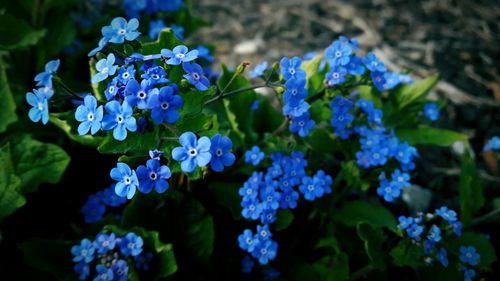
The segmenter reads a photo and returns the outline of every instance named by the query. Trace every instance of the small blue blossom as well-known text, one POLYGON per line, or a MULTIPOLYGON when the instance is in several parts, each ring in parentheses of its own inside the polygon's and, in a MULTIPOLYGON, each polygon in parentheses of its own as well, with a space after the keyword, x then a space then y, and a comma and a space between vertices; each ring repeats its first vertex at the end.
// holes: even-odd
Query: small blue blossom
POLYGON ((184 62, 188 62, 194 60, 198 57, 198 50, 194 50, 188 51, 187 47, 183 45, 175 46, 173 50, 166 49, 162 49, 161 52, 162 57, 167 59, 166 63, 170 65, 179 65, 184 62))
POLYGON ((58 58, 57 60, 53 60, 46 63, 45 67, 45 71, 42 72, 36 75, 34 79, 37 83, 36 86, 46 86, 52 88, 52 77, 56 72, 58 69, 60 64, 60 60, 58 58))
POLYGON ((47 124, 48 120, 49 120, 48 103, 47 97, 40 91, 36 89, 33 89, 33 92, 28 92, 26 95, 26 99, 29 105, 33 106, 29 111, 28 115, 31 121, 36 122, 41 120, 43 124, 47 124))
POLYGON ((160 165, 160 161, 156 159, 151 159, 146 162, 146 165, 140 165, 136 170, 137 175, 139 182, 138 188, 140 192, 147 194, 151 191, 154 186, 156 192, 161 193, 165 192, 169 187, 167 180, 171 177, 171 172, 169 168, 165 165, 160 165))
POLYGON ((142 80, 140 85, 135 79, 129 81, 126 85, 125 90, 125 99, 131 107, 137 106, 137 108, 143 110, 148 108, 148 97, 152 96, 156 96, 158 93, 158 89, 154 88, 152 89, 150 85, 147 80, 142 80))
POLYGON ((133 110, 131 106, 125 101, 120 105, 118 101, 109 101, 105 106, 106 111, 108 114, 103 117, 102 124, 102 128, 105 130, 109 130, 113 129, 113 136, 116 140, 123 141, 127 136, 127 131, 135 132, 137 129, 136 119, 132 116, 133 110))
POLYGON ((125 256, 136 256, 140 254, 143 250, 143 239, 139 236, 132 232, 130 232, 125 235, 120 242, 120 247, 121 253, 125 256))
POLYGON ((101 122, 103 118, 103 107, 101 106, 97 107, 97 101, 95 97, 91 95, 87 95, 84 99, 84 104, 80 105, 75 112, 75 119, 81 123, 78 127, 78 131, 79 135, 86 135, 89 131, 93 135, 101 129, 101 122))
POLYGON ((444 267, 448 267, 449 262, 448 264, 447 251, 443 248, 442 248, 437 252, 436 257, 436 258, 444 267))
POLYGON ((292 117, 298 117, 307 112, 310 107, 310 105, 306 102, 303 100, 301 100, 297 106, 294 106, 290 104, 285 104, 285 105, 282 110, 282 111, 285 116, 292 117))
POLYGON ((112 280, 121 281, 127 281, 128 279, 128 265, 126 261, 121 259, 112 264, 111 267, 112 270, 114 275, 114 279, 112 280))
POLYGON ((291 78, 299 79, 304 78, 306 78, 306 74, 305 71, 300 68, 301 63, 301 59, 300 58, 295 56, 295 57, 291 58, 291 59, 284 57, 280 60, 281 74, 282 75, 284 80, 288 80, 291 78))
POLYGON ((288 187, 283 189, 280 198, 280 208, 285 209, 290 208, 288 209, 292 209, 296 208, 298 199, 299 199, 299 193, 297 192, 292 188, 288 187))
POLYGON ((441 239, 441 231, 438 226, 434 225, 432 225, 429 231, 427 238, 428 239, 431 241, 435 242, 439 242, 441 239))
POLYGON ((386 85, 385 72, 372 72, 371 71, 370 76, 372 79, 373 85, 381 92, 382 92, 387 89, 385 87, 386 85))
POLYGON ((443 206, 438 209, 435 210, 436 214, 441 217, 445 220, 451 223, 452 222, 457 221, 457 215, 455 211, 451 210, 444 206, 443 206))
POLYGON ((399 222, 398 227, 399 229, 404 230, 411 226, 415 220, 411 217, 400 216, 398 219, 399 222))
POLYGON ((495 136, 491 138, 485 146, 484 145, 483 151, 498 150, 500 150, 500 138, 499 136, 495 136))
POLYGON ((147 83, 152 86, 160 84, 164 84, 170 81, 166 78, 167 74, 163 68, 164 67, 158 66, 154 66, 147 69, 146 72, 141 75, 141 78, 145 79, 149 82, 147 83))
POLYGON ((259 244, 252 252, 253 257, 255 257, 259 262, 262 265, 268 264, 269 261, 274 259, 276 256, 277 252, 277 248, 278 246, 276 242, 270 240, 266 240, 259 244))
POLYGON ((114 274, 113 276, 113 272, 111 268, 109 268, 102 264, 98 264, 96 267, 97 276, 92 280, 97 281, 108 281, 113 280, 114 274))
POLYGON ((327 49, 326 47, 325 54, 326 58, 328 58, 333 66, 344 66, 348 64, 352 53, 352 51, 351 47, 347 44, 342 44, 342 42, 338 41, 334 41, 327 49))
POLYGON ((299 137, 304 137, 308 135, 310 130, 314 128, 315 124, 314 120, 310 119, 310 114, 307 112, 301 115, 302 116, 292 118, 289 129, 293 133, 298 133, 299 137))
POLYGON ((181 96, 175 95, 173 87, 169 86, 164 87, 160 88, 159 93, 151 96, 148 103, 148 107, 152 109, 151 112, 151 117, 156 124, 161 124, 165 122, 170 123, 174 123, 181 117, 178 111, 183 105, 183 101, 181 96))
POLYGON ((194 63, 183 63, 183 68, 186 73, 186 74, 182 76, 190 82, 197 90, 204 91, 208 89, 210 85, 210 81, 204 75, 202 67, 198 64, 194 63))
POLYGON ((148 34, 151 39, 157 39, 160 33, 166 26, 162 19, 157 19, 159 20, 151 20, 150 23, 149 28, 149 32, 148 34))
POLYGON ((252 149, 245 152, 245 163, 250 163, 254 166, 257 166, 264 158, 265 154, 262 152, 261 152, 259 147, 257 146, 253 146, 252 149))
POLYGON ((401 193, 401 189, 397 182, 385 180, 380 181, 380 185, 377 189, 377 194, 383 197, 385 201, 390 202, 399 197, 401 193))
POLYGON ((345 68, 341 66, 333 66, 329 72, 325 75, 326 84, 331 87, 342 83, 345 82, 345 77, 347 72, 346 68, 345 68))
POLYGON ((254 79, 258 77, 263 75, 265 70, 268 68, 268 62, 266 61, 263 62, 257 65, 251 71, 250 69, 249 75, 250 79, 254 79))
POLYGON ((241 206, 243 207, 242 212, 242 216, 247 219, 257 220, 261 215, 262 213, 262 206, 258 201, 254 199, 249 199, 251 200, 245 200, 241 202, 241 206))
POLYGON ((400 84, 400 76, 398 73, 390 72, 386 72, 383 74, 384 78, 384 82, 383 89, 386 90, 390 90, 394 88, 398 85, 400 84))
POLYGON ((368 55, 363 58, 362 57, 362 61, 366 67, 366 68, 372 72, 385 72, 386 70, 386 68, 383 62, 379 60, 373 52, 370 52, 368 55))
POLYGON ((461 270, 464 271, 464 281, 471 281, 476 275, 476 274, 475 270, 464 267, 462 267, 461 270))
POLYGON ((305 87, 306 83, 305 79, 289 79, 285 84, 285 91, 283 95, 283 99, 285 103, 291 105, 289 106, 297 107, 300 102, 306 98, 308 93, 305 87))
POLYGON ((183 40, 184 40, 184 29, 183 27, 179 25, 171 24, 170 27, 174 33, 174 34, 178 39, 183 40))
POLYGON ((106 209, 104 205, 100 203, 100 198, 94 195, 90 195, 87 201, 82 207, 81 211, 83 214, 85 223, 89 224, 97 222, 101 220, 104 214, 106 209))
POLYGON ((98 43, 98 46, 92 50, 88 53, 88 57, 92 57, 93 56, 103 49, 107 44, 109 41, 109 39, 105 38, 101 38, 98 43))
POLYGON ((109 234, 101 233, 99 234, 98 234, 94 243, 96 249, 98 254, 105 254, 105 253, 114 249, 116 244, 116 237, 114 233, 109 234))
POLYGON ((117 182, 115 186, 115 191, 118 196, 123 197, 127 197, 127 199, 131 199, 134 195, 136 191, 136 189, 139 184, 137 176, 135 171, 130 168, 127 164, 119 162, 117 163, 117 167, 112 169, 110 173, 111 178, 117 182))
POLYGON ((267 224, 262 226, 260 225, 257 226, 257 231, 256 236, 258 236, 260 241, 263 241, 271 238, 272 236, 272 234, 269 229, 269 224, 268 226, 267 224))
POLYGON ((147 270, 149 269, 149 265, 151 261, 153 258, 153 254, 150 252, 143 252, 137 256, 134 257, 135 263, 136 268, 143 270, 147 270))
POLYGON ((72 246, 71 250, 71 254, 74 256, 73 259, 74 262, 80 262, 82 261, 86 263, 90 263, 94 258, 95 247, 91 241, 87 239, 82 239, 80 245, 78 245, 72 246))
POLYGON ((81 261, 74 266, 74 271, 79 275, 79 279, 81 280, 85 280, 90 274, 90 268, 88 264, 84 261, 81 261))
POLYGON ((97 194, 101 201, 106 205, 112 207, 118 207, 126 203, 127 199, 123 197, 118 196, 115 191, 115 186, 114 184, 107 188, 97 194))
POLYGON ((139 25, 139 21, 134 18, 127 22, 127 20, 122 17, 115 17, 112 21, 110 26, 104 26, 101 30, 102 34, 104 38, 108 39, 109 42, 114 43, 118 43, 118 44, 122 43, 126 40, 131 41, 135 40, 141 34, 137 30, 139 25))
POLYGON ((235 155, 231 151, 233 145, 231 139, 225 136, 221 136, 220 134, 217 134, 211 138, 211 147, 210 149, 212 156, 210 163, 210 166, 214 171, 219 172, 223 171, 225 166, 230 166, 234 164, 235 160, 235 155))
POLYGON ((439 119, 440 115, 439 108, 437 104, 435 103, 426 103, 424 106, 423 110, 424 116, 428 119, 432 121, 436 121, 439 119))
POLYGON ((311 201, 317 198, 322 197, 324 193, 324 188, 323 190, 322 186, 317 178, 305 177, 302 180, 302 185, 300 185, 299 190, 304 196, 305 199, 311 201))
POLYGON ((128 82, 129 81, 135 79, 135 75, 136 71, 134 66, 132 65, 131 65, 127 67, 123 66, 118 69, 117 79, 120 84, 126 85, 128 82))
POLYGON ((277 210, 279 207, 280 193, 276 192, 275 188, 271 186, 268 186, 262 190, 263 191, 259 193, 262 204, 263 209, 268 209, 277 210))
POLYGON ((461 233, 462 228, 462 224, 461 222, 457 220, 457 221, 450 222, 450 226, 452 230, 457 236, 461 236, 462 232, 461 233))
POLYGON ((199 139, 197 139, 195 134, 191 132, 186 132, 181 135, 179 139, 181 147, 177 147, 172 150, 172 155, 173 159, 177 161, 181 161, 181 167, 182 171, 187 172, 193 172, 196 166, 203 167, 207 165, 210 161, 212 156, 210 150, 211 143, 209 138, 204 136, 199 139))
POLYGON ((117 69, 117 66, 113 64, 115 63, 115 58, 114 54, 110 53, 107 57, 102 59, 98 61, 96 65, 96 69, 98 72, 92 77, 91 82, 93 83, 97 83, 103 81, 111 75, 114 75, 117 69))
POLYGON ((254 263, 250 256, 245 256, 241 261, 241 272, 244 273, 249 273, 252 271, 254 264, 254 263))
POLYGON ((258 100, 254 100, 251 106, 252 111, 256 111, 259 107, 259 102, 258 100))
POLYGON ((420 240, 420 236, 422 233, 424 229, 423 226, 419 225, 416 223, 414 223, 406 230, 409 237, 418 240, 420 240))
POLYGON ((477 265, 479 262, 480 256, 477 252, 474 246, 461 246, 460 249, 460 255, 459 257, 462 262, 473 266, 477 265))
POLYGON ((354 56, 348 61, 350 62, 346 65, 345 66, 346 69, 348 74, 353 75, 363 75, 365 72, 365 68, 360 58, 356 56, 354 56))
POLYGON ((249 252, 252 252, 259 243, 259 239, 256 239, 254 235, 250 229, 245 229, 243 233, 238 237, 239 246, 240 248, 249 252))
POLYGON ((239 195, 243 197, 243 201, 247 201, 249 200, 256 199, 258 195, 258 185, 252 184, 249 182, 245 182, 243 186, 239 190, 239 195))

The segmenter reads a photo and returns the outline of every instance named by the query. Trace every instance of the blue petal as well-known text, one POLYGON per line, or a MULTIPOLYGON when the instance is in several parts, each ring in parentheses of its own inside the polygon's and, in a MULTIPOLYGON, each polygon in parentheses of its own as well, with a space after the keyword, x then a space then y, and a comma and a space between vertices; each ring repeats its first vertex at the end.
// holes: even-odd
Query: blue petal
POLYGON ((181 162, 181 167, 182 171, 187 172, 193 172, 195 168, 195 162, 194 158, 191 157, 181 162))
POLYGON ((189 157, 188 156, 186 149, 183 147, 177 147, 172 150, 172 158, 177 161, 182 161, 189 157))
POLYGON ((86 135, 89 130, 92 124, 92 122, 88 121, 83 121, 78 127, 78 131, 79 135, 86 135))
POLYGON ((185 132, 180 136, 179 141, 182 146, 188 148, 196 148, 196 136, 194 133, 190 132, 185 132))
POLYGON ((127 134, 127 132, 124 125, 122 124, 121 124, 114 128, 113 133, 113 137, 117 140, 122 141, 126 138, 127 134))

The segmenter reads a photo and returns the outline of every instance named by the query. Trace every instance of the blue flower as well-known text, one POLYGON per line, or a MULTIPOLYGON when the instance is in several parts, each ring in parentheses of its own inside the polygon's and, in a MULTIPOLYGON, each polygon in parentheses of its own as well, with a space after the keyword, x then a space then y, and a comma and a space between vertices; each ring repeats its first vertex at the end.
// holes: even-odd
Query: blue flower
POLYGON ((114 75, 116 71, 117 67, 118 66, 114 65, 115 62, 115 58, 114 54, 110 53, 107 57, 102 59, 98 61, 96 65, 96 69, 98 72, 92 77, 91 82, 93 83, 97 83, 106 79, 110 75, 114 75))
POLYGON ((244 250, 250 252, 254 251, 255 247, 259 244, 259 240, 255 238, 255 237, 251 230, 249 229, 245 229, 243 233, 238 236, 239 247, 244 250))
POLYGON ((243 197, 243 201, 247 201, 249 200, 256 199, 258 195, 258 185, 252 184, 249 182, 245 182, 243 186, 239 190, 239 195, 243 197))
POLYGON ((312 178, 307 176, 302 179, 302 183, 299 188, 299 191, 303 194, 305 199, 309 201, 311 201, 315 199, 316 198, 322 197, 324 193, 324 190, 318 179, 319 178, 312 178))
POLYGON ((116 237, 114 233, 109 234, 101 233, 99 234, 98 234, 95 241, 94 240, 94 244, 97 249, 97 253, 101 254, 105 254, 105 253, 114 249, 116 244, 116 237))
POLYGON ((349 61, 349 62, 345 67, 349 75, 361 75, 365 73, 365 68, 360 58, 356 56, 353 56, 349 61))
POLYGON ((484 145, 483 151, 496 150, 500 150, 500 138, 499 136, 495 136, 491 138, 485 146, 484 145))
POLYGON ((464 281, 471 281, 476 275, 476 274, 475 270, 464 267, 462 267, 461 270, 464 271, 464 281))
POLYGON ((79 273, 79 279, 81 280, 85 280, 90 274, 90 268, 88 264, 84 261, 81 261, 74 266, 74 270, 78 275, 79 273))
POLYGON ((47 124, 49 119, 48 104, 47 97, 40 91, 36 89, 33 89, 33 92, 28 92, 26 95, 26 101, 33 107, 29 111, 28 117, 34 122, 37 122, 41 120, 43 124, 47 124))
POLYGON ((101 220, 105 211, 105 206, 101 204, 100 199, 100 198, 94 195, 90 195, 86 203, 82 206, 81 212, 83 213, 85 223, 94 223, 101 220))
POLYGON ((98 43, 98 46, 92 50, 88 53, 88 57, 92 57, 93 56, 103 49, 107 44, 110 41, 106 38, 101 38, 98 43))
POLYGON ((221 136, 220 134, 217 134, 211 138, 211 147, 210 149, 212 156, 210 163, 211 168, 216 172, 220 172, 224 170, 224 166, 230 166, 234 164, 235 160, 235 155, 231 151, 233 145, 231 139, 225 136, 221 136))
POLYGON ((132 232, 128 232, 122 239, 120 243, 120 247, 121 253, 125 256, 136 256, 140 254, 143 250, 143 239, 139 236, 132 232))
POLYGON ((149 30, 149 34, 148 34, 151 39, 157 39, 160 33, 166 26, 162 19, 159 19, 155 21, 153 20, 150 21, 149 30))
POLYGON ((105 91, 105 96, 108 101, 111 100, 115 99, 115 98, 118 94, 120 97, 120 93, 123 93, 125 87, 121 86, 120 88, 118 85, 118 80, 115 76, 115 78, 113 78, 111 82, 109 82, 105 91))
POLYGON ((439 119, 440 115, 439 108, 436 103, 426 103, 424 106, 423 112, 425 117, 432 121, 436 121, 439 119))
POLYGON ((244 273, 249 273, 251 272, 254 265, 254 263, 250 256, 248 256, 246 255, 241 261, 241 272, 244 273))
POLYGON ((385 87, 386 83, 385 72, 371 72, 370 76, 374 85, 378 90, 382 92, 387 89, 385 87))
POLYGON ((146 79, 151 86, 160 84, 164 84, 170 81, 166 78, 167 74, 163 68, 164 67, 158 66, 154 66, 147 69, 146 72, 141 75, 141 78, 146 79))
POLYGON ((296 208, 298 199, 299 199, 299 194, 294 189, 289 187, 290 188, 286 188, 282 189, 282 192, 280 198, 280 208, 285 209, 289 208, 292 209, 296 208))
POLYGON ((57 71, 60 64, 60 60, 58 58, 57 60, 53 60, 46 63, 45 67, 45 71, 42 72, 36 75, 34 79, 37 83, 36 86, 46 86, 52 88, 52 77, 56 72, 57 71))
POLYGON ((444 267, 448 267, 448 263, 447 252, 444 248, 442 248, 437 252, 436 257, 437 259, 444 267))
POLYGON ((114 184, 109 187, 98 193, 97 195, 104 204, 108 206, 114 207, 118 207, 126 203, 127 199, 123 197, 118 196, 115 191, 115 186, 114 184))
POLYGON ((399 222, 398 227, 399 229, 404 230, 411 226, 415 220, 411 217, 400 216, 398 219, 399 222))
POLYGON ((424 228, 416 223, 414 223, 406 230, 409 237, 418 240, 420 240, 420 236, 422 233, 424 229, 424 228))
POLYGON ((135 79, 135 75, 136 71, 134 66, 132 65, 131 65, 127 67, 123 66, 118 69, 117 79, 120 84, 126 85, 131 79, 135 79))
POLYGON ((314 180, 316 180, 324 191, 324 193, 331 193, 331 185, 333 184, 333 180, 331 176, 327 174, 322 170, 318 170, 314 176, 314 180))
POLYGON ((263 224, 269 224, 274 223, 277 219, 277 211, 272 209, 263 209, 263 210, 260 216, 261 222, 263 224))
POLYGON ((330 59, 332 66, 343 66, 348 64, 350 59, 350 57, 352 54, 352 50, 350 46, 339 41, 334 41, 332 45, 327 48, 326 47, 325 54, 326 58, 330 59))
POLYGON ((103 118, 103 107, 101 106, 97 107, 97 101, 95 97, 91 95, 87 95, 84 99, 84 103, 77 108, 75 112, 75 119, 82 123, 78 127, 78 131, 79 135, 83 135, 87 134, 89 130, 93 136, 101 127, 101 122, 103 118))
POLYGON ((278 246, 276 242, 269 240, 265 241, 262 242, 264 243, 260 243, 252 252, 253 257, 255 257, 259 262, 262 265, 268 264, 269 261, 274 259, 276 256, 277 252, 277 248, 278 246))
POLYGON ((461 233, 462 228, 462 224, 461 222, 457 220, 449 223, 452 230, 457 236, 461 236, 462 232, 461 233))
POLYGON ((279 207, 280 193, 276 192, 275 188, 271 186, 266 186, 268 187, 264 188, 262 192, 260 192, 260 198, 262 202, 262 206, 264 209, 268 209, 277 210, 279 207))
POLYGON ((260 216, 262 213, 262 206, 258 201, 254 199, 249 199, 251 200, 243 200, 241 203, 242 208, 243 206, 242 212, 242 216, 247 219, 257 220, 260 216))
POLYGON ((250 163, 254 166, 257 166, 264 158, 265 154, 262 152, 261 152, 259 147, 257 146, 253 146, 252 149, 245 152, 245 163, 250 163))
POLYGON ((310 130, 315 127, 315 122, 311 119, 310 118, 310 114, 307 112, 301 115, 302 116, 292 118, 289 128, 291 132, 296 133, 301 137, 304 137, 308 135, 310 130))
POLYGON ((204 75, 203 70, 201 66, 195 63, 183 63, 183 68, 186 73, 186 74, 182 76, 189 81, 192 85, 194 85, 197 90, 203 91, 207 90, 210 85, 210 81, 204 75))
POLYGON ((167 86, 160 88, 159 93, 151 96, 148 106, 152 109, 151 112, 151 117, 156 124, 162 124, 163 122, 172 123, 176 122, 180 117, 178 110, 183 106, 183 101, 181 96, 174 94, 174 89, 170 86, 167 86))
POLYGON ((198 57, 198 50, 194 50, 188 51, 187 47, 183 45, 175 46, 173 50, 165 49, 161 49, 161 54, 163 58, 169 58, 166 62, 167 64, 172 65, 179 65, 184 62, 188 62, 194 60, 198 57))
POLYGON ((251 107, 252 111, 256 111, 259 107, 259 102, 258 100, 254 100, 251 107))
POLYGON ((148 97, 157 95, 159 89, 151 89, 151 85, 149 84, 147 80, 142 80, 140 85, 135 79, 131 79, 126 85, 125 90, 125 99, 131 107, 138 106, 136 107, 143 110, 148 108, 148 97))
POLYGON ((366 67, 368 69, 372 72, 385 72, 386 70, 386 68, 383 62, 379 60, 373 52, 370 52, 368 55, 363 58, 362 57, 362 61, 366 67))
POLYGON ((456 221, 457 221, 457 215, 455 211, 451 210, 444 206, 443 206, 438 209, 435 210, 436 214, 438 215, 450 223, 456 221))
POLYGON ((263 241, 271 238, 272 236, 272 234, 269 229, 269 224, 268 226, 267 224, 262 226, 260 225, 257 226, 257 231, 256 236, 258 237, 259 241, 263 241))
POLYGON ((460 249, 460 254, 459 258, 463 263, 468 264, 474 266, 478 264, 480 257, 475 248, 476 247, 470 246, 461 246, 460 249))
POLYGON ((394 199, 399 197, 401 193, 401 189, 397 183, 397 182, 385 180, 380 181, 380 185, 377 189, 377 194, 381 196, 383 196, 384 200, 388 202, 392 202, 394 199))
POLYGON ((119 281, 127 281, 128 279, 128 265, 126 261, 121 259, 113 263, 112 262, 111 268, 113 272, 114 276, 114 279, 112 280, 119 281))
POLYGON ((211 143, 209 138, 204 136, 199 139, 197 139, 195 134, 191 132, 185 132, 180 136, 179 141, 182 146, 181 147, 177 147, 172 150, 172 155, 173 159, 177 161, 181 161, 181 167, 182 171, 187 172, 193 172, 196 166, 202 167, 207 165, 210 161, 212 156, 210 150, 211 143))
POLYGON ((288 80, 291 78, 299 79, 304 78, 305 80, 306 76, 306 75, 305 71, 300 68, 301 63, 301 59, 296 56, 290 59, 285 57, 284 57, 280 60, 281 72, 281 76, 282 74, 284 80, 288 80))
POLYGON ((105 26, 101 29, 102 35, 112 43, 122 43, 126 40, 131 41, 135 40, 140 34, 137 30, 139 25, 139 21, 134 18, 127 22, 127 20, 122 17, 115 17, 112 21, 110 26, 105 26))
POLYGON ((298 106, 300 102, 306 98, 308 93, 306 89, 305 88, 306 83, 305 79, 289 79, 285 84, 285 89, 286 89, 283 95, 283 99, 286 104, 289 104, 294 107, 298 106))
POLYGON ((153 258, 153 254, 149 252, 143 252, 139 255, 134 257, 135 263, 136 268, 143 270, 148 270, 149 268, 149 264, 153 258))
POLYGON ((126 196, 129 200, 135 195, 136 189, 139 184, 137 176, 135 171, 130 168, 127 164, 119 162, 117 163, 117 167, 112 169, 110 173, 111 178, 117 182, 115 186, 115 191, 118 196, 122 197, 126 196))
POLYGON ((92 280, 97 281, 108 281, 113 280, 113 271, 109 268, 102 264, 99 264, 96 266, 97 276, 92 280))
POLYGON ((78 262, 82 261, 86 263, 90 263, 94 258, 94 254, 95 250, 93 243, 90 240, 86 239, 81 240, 81 241, 80 245, 76 245, 72 246, 71 251, 72 255, 74 256, 73 260, 74 262, 78 262))
POLYGON ((179 25, 171 24, 170 27, 174 33, 174 34, 178 39, 183 40, 184 40, 184 29, 183 27, 179 25))
POLYGON ((167 180, 171 177, 171 172, 169 168, 165 165, 160 166, 160 161, 156 159, 151 159, 146 162, 146 166, 141 164, 136 170, 137 175, 139 182, 139 191, 148 194, 154 186, 156 192, 161 193, 165 192, 169 187, 167 180))
POLYGON ((308 103, 303 100, 301 100, 297 106, 294 106, 290 104, 285 104, 285 105, 282 110, 284 115, 286 116, 293 117, 298 117, 307 112, 310 106, 308 103))
POLYGON ((435 242, 439 242, 441 239, 441 231, 438 226, 434 225, 432 225, 429 231, 427 238, 428 239, 431 241, 435 242))
POLYGON ((268 63, 269 62, 265 61, 261 63, 257 65, 256 65, 254 69, 250 70, 249 75, 250 79, 253 79, 263 75, 265 70, 268 68, 268 63))
POLYGON ((400 188, 404 188, 412 186, 411 185, 410 181, 409 183, 410 177, 408 173, 406 173, 402 172, 398 169, 396 169, 391 175, 391 177, 392 181, 397 183, 398 184, 400 188))
POLYGON ((116 140, 123 141, 127 136, 127 130, 134 132, 138 129, 137 128, 136 119, 132 116, 133 110, 125 100, 121 106, 118 101, 110 101, 104 106, 108 114, 103 117, 102 124, 102 128, 105 130, 109 130, 113 129, 113 136, 116 140))

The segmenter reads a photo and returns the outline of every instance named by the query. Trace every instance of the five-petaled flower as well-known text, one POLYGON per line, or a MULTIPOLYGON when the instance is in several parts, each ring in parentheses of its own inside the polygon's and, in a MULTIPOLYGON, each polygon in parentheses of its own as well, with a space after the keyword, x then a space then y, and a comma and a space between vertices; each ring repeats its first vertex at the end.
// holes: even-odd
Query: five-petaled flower
POLYGON ((220 134, 217 134, 211 138, 211 148, 210 148, 212 156, 210 163, 211 168, 215 171, 219 172, 224 170, 224 166, 230 166, 234 164, 235 160, 235 155, 229 151, 232 149, 232 142, 230 138, 225 136, 221 136, 220 134))
POLYGON ((119 162, 116 167, 111 170, 110 175, 112 179, 117 181, 115 187, 115 191, 118 196, 122 197, 126 197, 130 199, 135 195, 136 189, 139 184, 137 176, 135 171, 130 168, 127 164, 119 162))
POLYGON ((179 141, 182 146, 181 147, 177 147, 172 150, 172 155, 173 159, 177 161, 181 161, 181 167, 182 171, 187 172, 193 172, 196 166, 202 167, 207 165, 210 161, 212 156, 210 152, 211 143, 209 138, 204 136, 198 139, 194 133, 190 132, 185 132, 180 136, 179 141))
POLYGON ((120 17, 115 17, 112 21, 110 26, 104 26, 101 31, 103 36, 111 43, 122 43, 126 40, 131 41, 135 40, 140 34, 137 30, 139 25, 139 21, 134 18, 127 22, 126 18, 120 17))
POLYGON ((136 170, 137 176, 139 180, 139 191, 146 194, 150 192, 154 186, 156 192, 161 193, 165 192, 169 187, 167 180, 171 177, 171 172, 169 168, 165 165, 160 165, 160 161, 157 159, 151 159, 146 162, 146 165, 139 166, 136 170))
POLYGON ((47 97, 39 90, 33 88, 33 92, 28 92, 26 95, 26 101, 33 107, 29 111, 28 116, 33 122, 37 122, 41 120, 43 124, 47 123, 49 119, 48 108, 48 104, 47 97))
POLYGON ((110 75, 114 75, 117 69, 117 65, 114 65, 115 61, 115 57, 114 54, 110 53, 107 57, 102 59, 98 61, 96 65, 96 69, 98 72, 92 77, 91 82, 93 83, 97 83, 106 79, 110 75))
POLYGON ((118 140, 123 141, 127 136, 127 130, 134 132, 138 129, 137 128, 136 119, 132 116, 133 112, 132 106, 131 108, 125 100, 122 105, 117 101, 110 101, 104 106, 108 114, 103 117, 102 124, 102 128, 105 130, 109 130, 113 129, 113 137, 118 140))
POLYGON ((90 129, 91 134, 94 135, 101 127, 101 122, 103 118, 103 107, 101 106, 97 107, 97 101, 95 97, 91 95, 87 95, 84 99, 84 103, 77 108, 75 112, 75 119, 81 123, 78 127, 78 133, 81 135, 86 135, 90 129))
POLYGON ((194 50, 188 51, 187 47, 183 45, 180 45, 175 47, 174 46, 173 50, 166 49, 162 49, 161 52, 162 57, 167 58, 166 63, 170 65, 178 65, 184 62, 188 62, 193 60, 197 58, 198 56, 198 50, 194 50))

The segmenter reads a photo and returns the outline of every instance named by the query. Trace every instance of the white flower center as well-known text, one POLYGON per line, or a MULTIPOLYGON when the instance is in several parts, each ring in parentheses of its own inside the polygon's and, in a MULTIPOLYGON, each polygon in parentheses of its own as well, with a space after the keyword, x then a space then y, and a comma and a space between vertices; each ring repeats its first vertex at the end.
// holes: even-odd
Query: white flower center
POLYGON ((108 67, 104 67, 101 72, 101 73, 106 74, 108 73, 109 69, 108 67))
POLYGON ((216 151, 216 155, 220 157, 220 155, 221 157, 223 153, 221 149, 217 149, 216 151))
POLYGON ((169 107, 169 103, 167 102, 165 102, 161 104, 161 108, 164 110, 167 110, 169 107))
POLYGON ((186 55, 182 53, 178 53, 177 55, 176 53, 176 57, 179 59, 183 59, 185 56, 186 55))
POLYGON ((342 56, 342 53, 340 51, 336 51, 335 56, 338 58, 342 56))
POLYGON ((193 157, 197 155, 197 150, 195 148, 191 148, 188 153, 189 153, 189 155, 193 157))
POLYGON ((39 102, 37 105, 38 110, 40 110, 40 111, 44 109, 44 106, 42 102, 39 102))
POLYGON ((124 121, 124 120, 123 116, 119 115, 118 115, 116 119, 116 120, 118 124, 122 124, 124 121))
POLYGON ((94 119, 94 114, 91 112, 90 112, 87 117, 89 121, 93 121, 94 119))
POLYGON ((156 172, 153 171, 149 174, 149 178, 154 181, 155 180, 157 179, 157 175, 156 172))
POLYGON ((201 79, 200 78, 200 75, 197 73, 192 73, 193 78, 197 80, 201 79))
POLYGON ((118 30, 118 34, 121 35, 127 34, 126 33, 126 29, 122 28, 118 30))

